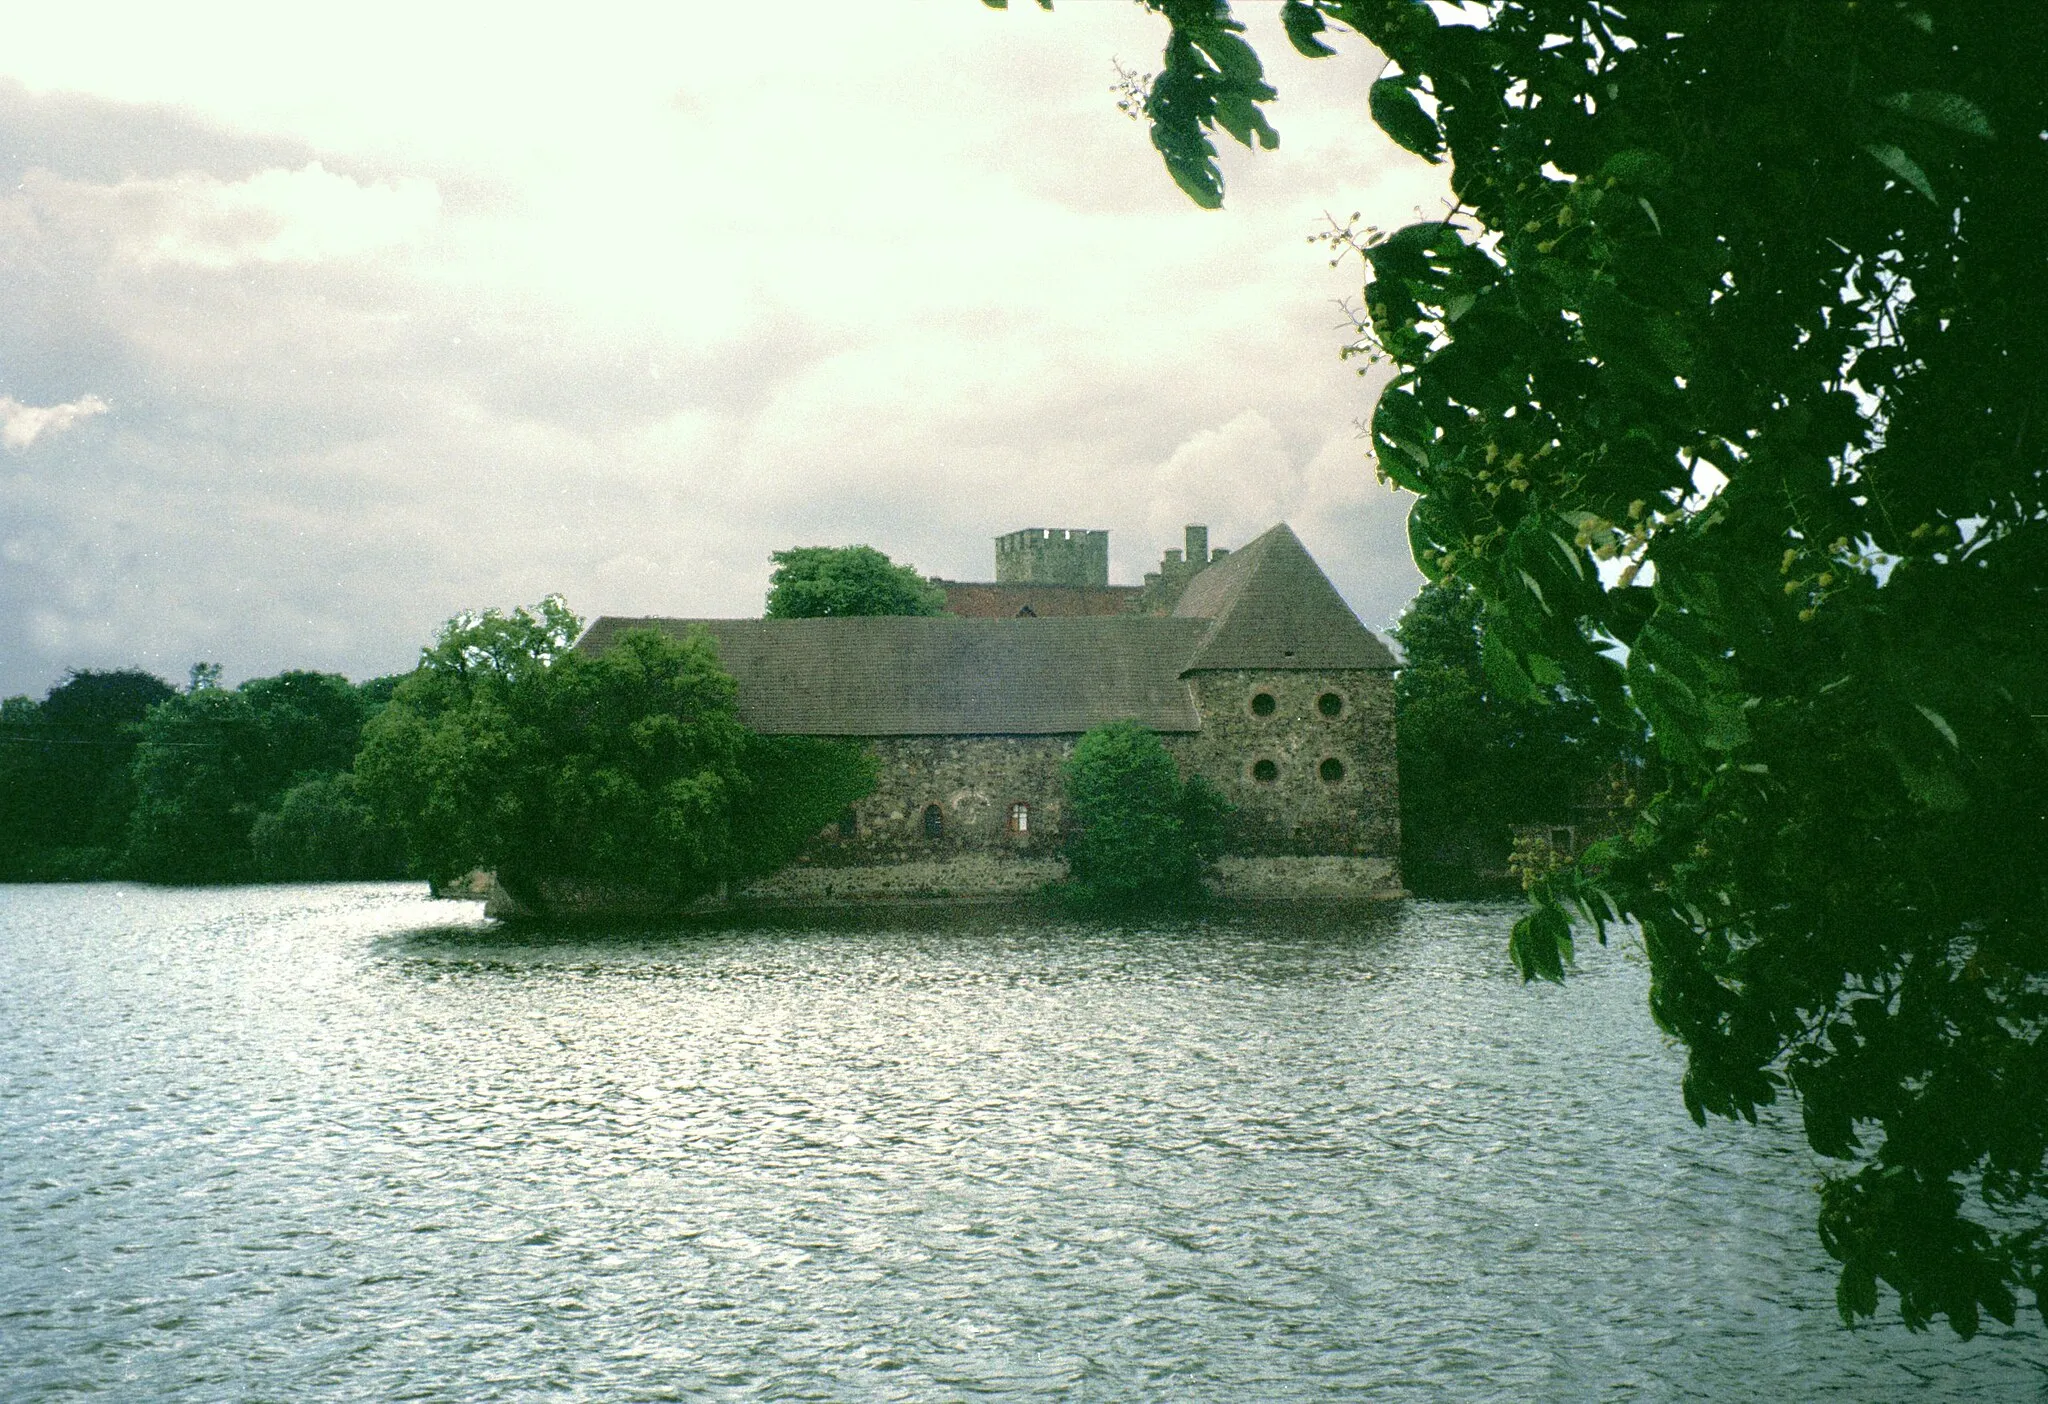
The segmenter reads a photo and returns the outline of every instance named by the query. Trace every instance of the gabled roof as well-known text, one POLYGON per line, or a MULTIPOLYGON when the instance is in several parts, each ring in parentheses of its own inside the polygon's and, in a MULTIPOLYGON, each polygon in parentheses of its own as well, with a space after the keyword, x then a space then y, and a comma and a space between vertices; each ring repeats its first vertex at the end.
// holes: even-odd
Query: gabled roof
POLYGON ((1213 620, 1211 628, 1185 666, 1186 671, 1227 670, 1390 670, 1398 666, 1387 648, 1359 621, 1288 526, 1283 522, 1199 573, 1186 586, 1174 610, 1175 618, 1213 620))
POLYGON ((1196 732, 1201 726, 1182 670, 1210 626, 1207 620, 1116 616, 1003 620, 888 617, 787 620, 600 617, 578 639, 577 651, 601 654, 624 629, 652 626, 679 638, 693 625, 702 625, 718 644, 722 664, 736 679, 741 719, 762 733, 826 736, 1078 734, 1100 723, 1129 718, 1160 732, 1196 732))

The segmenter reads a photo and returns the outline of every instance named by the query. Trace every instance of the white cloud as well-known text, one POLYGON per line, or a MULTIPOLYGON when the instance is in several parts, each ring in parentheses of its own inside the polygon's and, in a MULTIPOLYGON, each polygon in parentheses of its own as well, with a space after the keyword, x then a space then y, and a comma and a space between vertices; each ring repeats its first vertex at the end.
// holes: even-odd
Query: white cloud
POLYGON ((1146 519, 1150 534, 1159 540, 1176 541, 1182 524, 1205 521, 1217 543, 1235 543, 1287 516, 1299 504, 1302 473, 1269 418, 1258 410, 1246 408, 1218 427, 1201 429, 1184 441, 1152 472, 1146 519))
POLYGON ((419 241, 435 225, 440 201, 434 183, 415 177, 391 183, 362 184, 315 161, 298 170, 270 168, 240 182, 225 183, 203 175, 182 176, 170 181, 125 182, 115 190, 116 197, 152 211, 154 227, 141 230, 133 253, 144 263, 165 262, 219 270, 245 263, 315 263, 360 256, 419 241))
POLYGON ((298 170, 274 166, 233 182, 199 171, 163 178, 130 178, 111 183, 75 180, 42 169, 28 173, 13 204, 16 228, 29 217, 44 239, 55 237, 78 249, 97 247, 113 262, 133 269, 178 268, 224 271, 252 265, 314 265, 359 258, 422 242, 436 227, 441 201, 435 183, 417 176, 366 184, 312 160, 298 170))
POLYGON ((46 433, 61 433, 82 419, 107 412, 111 406, 97 395, 89 394, 70 402, 41 407, 24 404, 10 396, 0 396, 0 443, 17 452, 24 451, 46 433))

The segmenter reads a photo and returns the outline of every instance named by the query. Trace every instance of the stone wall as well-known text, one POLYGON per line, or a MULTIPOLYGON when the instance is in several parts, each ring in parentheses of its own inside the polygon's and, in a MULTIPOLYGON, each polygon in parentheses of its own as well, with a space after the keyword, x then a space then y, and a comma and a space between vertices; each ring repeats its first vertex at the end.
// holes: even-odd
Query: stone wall
MULTIPOLYGON (((1065 862, 1054 856, 1029 856, 988 851, 946 857, 854 866, 796 865, 731 893, 733 905, 826 906, 889 902, 1012 900, 1032 897, 1066 876, 1065 862)), ((1402 896, 1395 862, 1384 857, 1349 855, 1225 856, 1211 887, 1225 901, 1278 901, 1344 902, 1402 896)))
POLYGON ((1399 812, 1391 677, 1375 672, 1258 672, 1218 671, 1192 675, 1203 732, 1165 739, 1186 770, 1207 777, 1237 808, 1231 852, 1243 855, 1371 855, 1393 861, 1399 850, 1399 812))
MULTIPOLYGON (((1399 850, 1399 814, 1391 679, 1377 672, 1220 672, 1196 674, 1191 681, 1205 730, 1197 734, 1167 734, 1162 738, 1186 774, 1202 774, 1237 807, 1229 851, 1236 855, 1365 856, 1393 861, 1399 850)), ((934 861, 971 853, 1021 859, 1057 856, 1063 814, 1063 768, 1077 737, 884 737, 871 743, 880 772, 875 792, 852 808, 849 823, 826 830, 798 864, 825 867, 934 861), (1012 827, 1011 805, 1029 807, 1024 832, 1012 827), (927 829, 926 810, 937 807, 937 835, 927 829)))
POLYGON ((1056 857, 1007 852, 998 849, 936 858, 912 858, 885 864, 839 865, 797 864, 731 893, 732 902, 739 905, 790 906, 858 904, 876 902, 961 901, 1027 898, 1065 876, 1065 863, 1056 857))
POLYGON ((882 737, 870 743, 879 765, 876 789, 850 809, 850 823, 828 829, 798 863, 821 866, 933 861, 968 854, 988 854, 1000 858, 1050 858, 1058 851, 1063 792, 1062 768, 1077 738, 1072 736, 882 737), (1021 803, 1029 808, 1023 832, 1012 826, 1011 806, 1021 803), (939 811, 936 836, 927 827, 927 809, 939 811))
POLYGON ((1403 896, 1396 862, 1388 857, 1318 855, 1314 856, 1225 856, 1221 861, 1214 886, 1219 895, 1230 901, 1303 901, 1340 903, 1363 899, 1378 899, 1403 896))
MULTIPOLYGON (((619 886, 554 884, 545 894, 549 919, 560 922, 661 922, 678 916, 709 915, 738 908, 829 907, 900 903, 1014 902, 1033 898, 1067 874, 1064 862, 1055 857, 1006 855, 993 851, 897 862, 840 866, 796 865, 730 892, 709 895, 682 909, 643 890, 619 886)), ((1210 887, 1222 900, 1233 902, 1353 902, 1403 896, 1393 862, 1379 857, 1322 855, 1318 856, 1225 856, 1210 887)), ((491 882, 485 892, 487 916, 530 921, 542 915, 491 882)))
POLYGON ((1189 582, 1209 565, 1228 556, 1229 550, 1221 548, 1210 551, 1206 526, 1190 525, 1185 528, 1185 548, 1165 550, 1158 570, 1145 573, 1137 612, 1159 615, 1171 614, 1189 582))

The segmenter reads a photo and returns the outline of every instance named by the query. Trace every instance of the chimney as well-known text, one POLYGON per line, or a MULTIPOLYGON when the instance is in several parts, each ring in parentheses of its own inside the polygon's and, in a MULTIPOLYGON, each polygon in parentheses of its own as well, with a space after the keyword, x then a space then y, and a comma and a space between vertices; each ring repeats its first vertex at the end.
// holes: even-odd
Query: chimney
POLYGON ((1208 541, 1208 528, 1204 525, 1187 525, 1185 529, 1186 560, 1190 564, 1200 568, 1209 562, 1208 541))

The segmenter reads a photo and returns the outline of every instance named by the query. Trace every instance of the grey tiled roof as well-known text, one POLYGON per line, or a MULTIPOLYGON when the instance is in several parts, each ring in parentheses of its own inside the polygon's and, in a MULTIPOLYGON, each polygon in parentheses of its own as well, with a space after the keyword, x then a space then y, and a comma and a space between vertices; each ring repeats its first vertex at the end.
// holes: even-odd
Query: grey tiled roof
POLYGON ((1128 616, 999 620, 891 617, 792 620, 620 618, 597 619, 576 644, 579 651, 600 654, 623 629, 653 626, 678 637, 700 623, 717 642, 722 663, 738 682, 741 719, 760 733, 846 736, 1075 734, 1106 721, 1130 718, 1161 732, 1191 732, 1201 727, 1181 670, 1209 627, 1208 621, 1128 616))
POLYGON ((1214 620, 1213 626, 1185 667, 1189 670, 1391 670, 1397 665, 1390 652, 1357 618, 1288 526, 1282 523, 1196 575, 1185 588, 1175 608, 1175 617, 1214 620))
POLYGON ((601 617, 575 645, 580 652, 601 653, 624 629, 654 627, 679 637, 698 624, 715 638, 723 665, 737 680, 741 718, 760 733, 843 736, 1077 734, 1104 722, 1130 718, 1163 733, 1201 729, 1186 676, 1203 670, 1389 670, 1397 665, 1385 647, 1357 619, 1284 523, 1193 577, 1171 617, 1128 615, 1044 618, 883 617, 792 620, 601 617))

